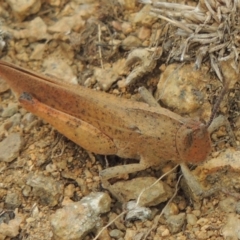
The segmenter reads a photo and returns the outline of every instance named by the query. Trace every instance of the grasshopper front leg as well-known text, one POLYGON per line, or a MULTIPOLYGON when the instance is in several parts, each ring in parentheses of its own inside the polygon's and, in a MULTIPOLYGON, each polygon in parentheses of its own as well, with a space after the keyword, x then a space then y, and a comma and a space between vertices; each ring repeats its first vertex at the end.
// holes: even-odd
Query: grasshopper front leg
POLYGON ((120 188, 117 192, 109 182, 108 180, 115 177, 120 175, 134 173, 139 171, 144 170, 150 166, 145 165, 143 159, 141 159, 140 162, 141 163, 123 165, 112 167, 105 169, 100 172, 101 182, 102 180, 102 186, 110 192, 118 201, 122 203, 124 202, 124 198, 121 195, 121 190, 120 188))

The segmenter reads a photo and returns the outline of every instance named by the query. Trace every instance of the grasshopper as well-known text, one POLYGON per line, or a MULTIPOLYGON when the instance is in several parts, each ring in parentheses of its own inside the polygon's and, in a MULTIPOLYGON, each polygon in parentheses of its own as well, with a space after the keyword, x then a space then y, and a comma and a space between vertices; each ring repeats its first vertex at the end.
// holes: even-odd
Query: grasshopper
POLYGON ((74 142, 87 150, 97 154, 108 155, 116 155, 122 158, 138 159, 140 163, 117 166, 103 170, 100 174, 104 188, 110 189, 109 179, 121 174, 131 173, 145 169, 149 167, 162 165, 170 160, 179 163, 190 163, 197 164, 203 162, 207 157, 211 150, 211 142, 208 130, 208 126, 199 121, 183 117, 159 106, 151 106, 146 103, 133 101, 121 98, 102 92, 95 91, 81 86, 72 85, 62 81, 24 69, 12 64, 0 60, 0 76, 7 81, 12 89, 17 95, 22 106, 29 111, 48 122, 61 133, 74 142))

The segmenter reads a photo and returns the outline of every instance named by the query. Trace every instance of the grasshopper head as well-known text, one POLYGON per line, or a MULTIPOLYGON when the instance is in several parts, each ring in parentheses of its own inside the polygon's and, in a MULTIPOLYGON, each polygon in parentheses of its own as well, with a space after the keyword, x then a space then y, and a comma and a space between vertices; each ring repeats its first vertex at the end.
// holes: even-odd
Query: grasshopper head
POLYGON ((211 151, 211 143, 210 136, 207 129, 206 125, 198 121, 196 121, 190 120, 190 121, 182 125, 179 129, 176 136, 176 141, 177 149, 182 161, 191 163, 196 164, 200 163, 206 160, 206 159, 211 151))

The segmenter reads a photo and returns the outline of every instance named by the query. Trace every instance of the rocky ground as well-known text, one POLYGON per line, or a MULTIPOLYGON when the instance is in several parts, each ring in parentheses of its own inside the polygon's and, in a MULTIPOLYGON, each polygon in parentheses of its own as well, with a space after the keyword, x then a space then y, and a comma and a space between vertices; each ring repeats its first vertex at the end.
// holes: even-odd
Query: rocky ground
POLYGON ((177 22, 179 15, 172 15, 170 24, 167 18, 173 13, 164 10, 165 15, 156 7, 135 1, 119 0, 113 1, 75 0, 71 1, 61 0, 0 0, 0 49, 1 59, 39 73, 43 73, 73 84, 79 84, 97 91, 105 91, 119 98, 126 98, 135 101, 142 101, 138 88, 143 85, 150 91, 162 106, 181 115, 208 122, 212 113, 212 108, 222 89, 228 83, 228 88, 216 116, 224 115, 231 125, 225 123, 220 127, 216 127, 211 135, 213 146, 212 151, 207 162, 198 166, 191 166, 192 176, 183 177, 179 166, 167 174, 176 165, 171 162, 160 168, 151 168, 129 176, 122 176, 112 182, 116 191, 120 190, 125 199, 123 204, 116 200, 107 190, 102 188, 99 173, 102 169, 131 162, 114 156, 100 156, 86 151, 60 134, 47 123, 22 108, 14 94, 4 81, 0 79, 0 227, 0 239, 70 239, 139 239, 240 239, 240 205, 239 152, 237 148, 240 136, 239 125, 239 90, 237 21, 239 15, 233 17, 233 1, 213 1, 219 8, 200 6, 201 14, 194 12, 196 1, 177 1, 183 4, 176 12, 185 11, 181 19, 187 19, 193 29, 200 25, 199 20, 210 26, 206 36, 199 35, 189 38, 190 31, 187 24, 177 22), (221 16, 229 16, 228 24, 237 24, 228 28, 228 32, 218 39, 210 30, 216 26, 220 37, 222 28, 221 16), (205 188, 199 195, 190 191, 195 180, 205 188), (164 173, 168 175, 155 183, 164 173), (215 9, 218 14, 216 19, 214 13, 215 9), (200 19, 208 16, 210 20, 200 19), (197 64, 200 70, 194 70, 197 64), (229 34, 236 38, 228 38, 229 34), (184 44, 189 41, 191 45, 184 44))

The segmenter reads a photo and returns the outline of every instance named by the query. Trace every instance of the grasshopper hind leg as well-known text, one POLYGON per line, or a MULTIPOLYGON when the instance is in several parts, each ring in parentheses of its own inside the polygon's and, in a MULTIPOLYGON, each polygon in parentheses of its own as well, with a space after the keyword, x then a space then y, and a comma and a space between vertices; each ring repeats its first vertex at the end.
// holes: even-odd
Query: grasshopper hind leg
POLYGON ((68 138, 85 149, 92 152, 99 154, 107 154, 112 155, 117 153, 117 149, 112 139, 107 136, 103 133, 97 128, 90 124, 78 118, 66 113, 68 111, 64 112, 60 111, 39 101, 30 94, 28 93, 22 93, 19 99, 19 101, 23 107, 37 116, 43 119, 50 124, 61 133, 68 138))

